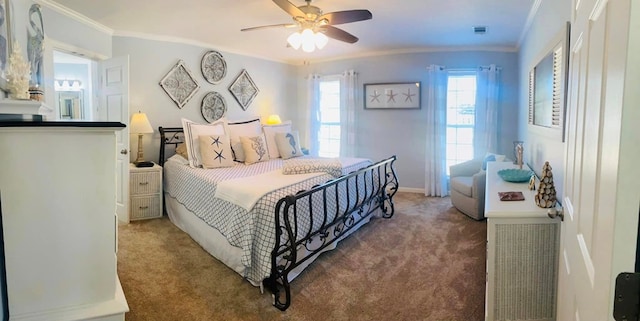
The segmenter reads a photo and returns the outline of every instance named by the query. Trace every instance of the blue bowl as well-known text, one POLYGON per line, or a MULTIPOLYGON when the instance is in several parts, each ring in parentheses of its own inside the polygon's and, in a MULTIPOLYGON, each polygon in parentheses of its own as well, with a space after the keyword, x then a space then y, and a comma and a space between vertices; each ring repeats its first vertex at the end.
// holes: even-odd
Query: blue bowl
POLYGON ((511 182, 528 182, 533 174, 534 175, 533 171, 529 170, 519 169, 501 169, 497 173, 504 181, 511 182))

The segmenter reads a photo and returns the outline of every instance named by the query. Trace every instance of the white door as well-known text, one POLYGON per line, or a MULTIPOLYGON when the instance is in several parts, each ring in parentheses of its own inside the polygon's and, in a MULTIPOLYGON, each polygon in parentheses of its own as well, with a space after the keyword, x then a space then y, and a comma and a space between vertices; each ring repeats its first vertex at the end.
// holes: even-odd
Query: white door
POLYGON ((116 181, 117 185, 116 202, 116 211, 119 221, 129 223, 128 203, 129 191, 129 148, 130 142, 128 125, 129 123, 129 56, 124 56, 104 60, 99 63, 100 84, 101 86, 99 110, 100 120, 109 121, 115 121, 123 123, 128 126, 122 130, 117 132, 117 152, 116 181))
POLYGON ((637 0, 625 0, 574 0, 574 20, 571 25, 569 88, 565 153, 565 175, 563 196, 564 218, 559 261, 558 300, 557 320, 612 320, 615 279, 620 272, 633 272, 634 268, 640 196, 640 172, 636 163, 640 154, 640 126, 636 124, 640 117, 638 110, 639 70, 640 33, 630 26, 630 11, 636 26, 640 20, 637 0))

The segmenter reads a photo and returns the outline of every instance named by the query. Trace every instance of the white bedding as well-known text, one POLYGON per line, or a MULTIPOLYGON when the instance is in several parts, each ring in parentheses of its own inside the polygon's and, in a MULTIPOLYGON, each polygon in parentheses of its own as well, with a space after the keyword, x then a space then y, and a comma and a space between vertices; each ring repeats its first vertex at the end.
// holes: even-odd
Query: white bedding
POLYGON ((220 181, 216 189, 215 197, 238 205, 248 211, 250 211, 258 200, 270 191, 292 185, 308 179, 322 175, 323 174, 319 172, 294 175, 284 175, 280 169, 258 175, 220 181))
MULTIPOLYGON (((333 177, 325 173, 317 173, 301 182, 290 184, 279 184, 276 190, 268 192, 257 200, 253 206, 240 205, 215 197, 218 187, 224 185, 223 181, 252 182, 251 176, 274 175, 282 165, 283 159, 276 159, 251 165, 238 164, 234 167, 218 169, 194 169, 178 161, 170 159, 164 164, 165 192, 168 201, 174 202, 198 219, 181 219, 180 223, 170 216, 173 222, 189 234, 204 234, 203 224, 199 224, 198 231, 188 231, 186 221, 204 222, 227 242, 220 245, 227 248, 223 254, 216 254, 203 245, 205 249, 246 278, 254 285, 258 284, 271 273, 270 253, 275 243, 274 233, 275 225, 274 219, 276 202, 283 197, 325 182, 333 177), (225 256, 227 252, 241 253, 240 260, 217 257, 221 255, 225 256), (229 251, 229 247, 239 249, 229 251)), ((343 174, 348 173, 371 164, 367 159, 340 159, 344 167, 343 174)), ((299 176, 297 175, 281 175, 285 176, 299 176)), ((194 237, 200 243, 208 241, 199 241, 194 237)))

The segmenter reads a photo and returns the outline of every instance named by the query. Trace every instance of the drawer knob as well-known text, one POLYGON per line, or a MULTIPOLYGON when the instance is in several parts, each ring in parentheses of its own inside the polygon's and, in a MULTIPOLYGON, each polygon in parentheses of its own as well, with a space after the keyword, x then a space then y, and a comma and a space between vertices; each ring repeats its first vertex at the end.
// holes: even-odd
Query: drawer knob
POLYGON ((147 206, 140 206, 139 208, 140 210, 144 210, 150 208, 147 206))
POLYGON ((148 182, 140 182, 139 185, 147 185, 150 183, 148 182))

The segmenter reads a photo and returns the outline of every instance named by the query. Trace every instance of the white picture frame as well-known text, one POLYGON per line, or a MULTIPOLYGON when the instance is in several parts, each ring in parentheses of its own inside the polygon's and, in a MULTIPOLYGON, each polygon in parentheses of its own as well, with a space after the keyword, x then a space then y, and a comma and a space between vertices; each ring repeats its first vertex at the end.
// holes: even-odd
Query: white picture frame
POLYGON ((421 109, 421 81, 416 81, 414 82, 380 83, 374 83, 364 84, 364 109, 421 109))

